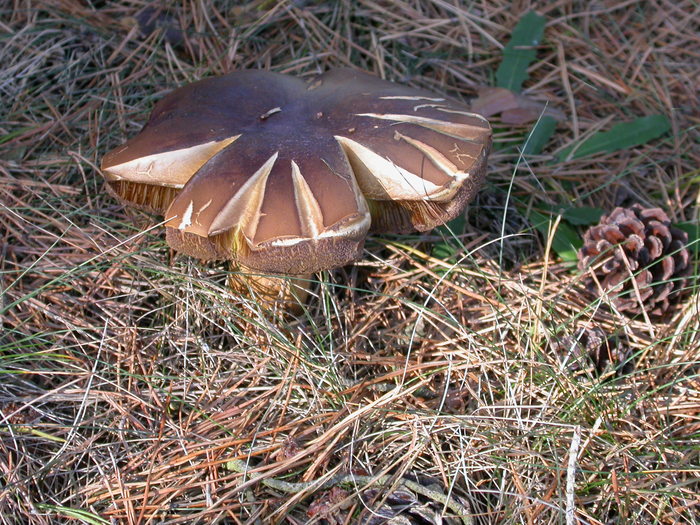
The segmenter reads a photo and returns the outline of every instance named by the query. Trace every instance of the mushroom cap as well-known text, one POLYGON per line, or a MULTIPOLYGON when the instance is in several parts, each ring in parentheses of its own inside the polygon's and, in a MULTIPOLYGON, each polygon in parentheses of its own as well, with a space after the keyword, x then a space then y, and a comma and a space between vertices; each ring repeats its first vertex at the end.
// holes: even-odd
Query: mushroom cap
POLYGON ((321 75, 308 83, 296 77, 262 71, 242 71, 189 84, 170 93, 156 105, 142 132, 103 157, 102 168, 110 190, 125 202, 166 215, 167 242, 175 249, 203 259, 232 259, 245 266, 267 272, 295 274, 309 273, 346 264, 360 257, 367 231, 403 233, 428 230, 457 216, 482 184, 491 143, 491 128, 485 118, 469 112, 466 106, 425 91, 401 86, 352 69, 336 69, 321 75))

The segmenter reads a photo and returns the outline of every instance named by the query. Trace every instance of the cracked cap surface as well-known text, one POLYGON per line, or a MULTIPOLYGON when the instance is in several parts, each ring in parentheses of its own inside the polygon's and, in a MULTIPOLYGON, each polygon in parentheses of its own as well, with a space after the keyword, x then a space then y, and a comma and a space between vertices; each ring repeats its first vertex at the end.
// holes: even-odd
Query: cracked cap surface
POLYGON ((360 257, 367 231, 394 232, 425 231, 456 217, 482 184, 491 143, 491 129, 485 118, 469 112, 466 106, 425 91, 401 86, 355 70, 337 68, 319 76, 309 83, 295 77, 262 71, 242 71, 189 84, 170 93, 156 105, 142 132, 103 157, 102 169, 111 191, 124 201, 165 215, 168 241, 172 248, 203 259, 231 259, 256 270, 294 274, 309 273, 346 264, 360 257))

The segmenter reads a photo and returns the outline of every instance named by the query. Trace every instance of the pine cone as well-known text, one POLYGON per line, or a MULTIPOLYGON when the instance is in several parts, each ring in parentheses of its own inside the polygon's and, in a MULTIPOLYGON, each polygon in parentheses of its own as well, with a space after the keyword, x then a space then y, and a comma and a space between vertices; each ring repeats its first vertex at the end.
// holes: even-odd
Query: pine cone
POLYGON ((595 374, 600 375, 610 369, 614 370, 616 376, 630 373, 634 368, 631 349, 616 336, 608 336, 605 331, 598 327, 592 328, 583 328, 574 335, 565 335, 551 342, 552 348, 566 364, 569 370, 576 372, 589 369, 593 364, 595 374))
MULTIPOLYGON (((405 486, 395 488, 387 495, 384 489, 370 488, 364 491, 362 496, 367 510, 351 523, 358 525, 458 525, 464 522, 462 518, 452 517, 445 517, 445 504, 435 498, 445 498, 441 485, 437 480, 424 476, 414 476, 407 474, 413 483, 433 492, 435 497, 422 496, 405 486), (381 506, 375 507, 377 501, 381 501, 381 506)), ((460 498, 453 492, 448 499, 462 508, 463 518, 470 514, 469 504, 460 498)))
POLYGON ((591 278, 587 283, 589 290, 598 295, 602 292, 608 295, 618 311, 636 315, 645 310, 652 315, 662 315, 684 287, 690 268, 686 233, 671 226, 669 217, 659 208, 645 209, 636 204, 628 208, 618 207, 608 215, 602 217, 599 225, 589 228, 584 235, 584 244, 579 253, 579 269, 592 271, 596 279, 591 278))

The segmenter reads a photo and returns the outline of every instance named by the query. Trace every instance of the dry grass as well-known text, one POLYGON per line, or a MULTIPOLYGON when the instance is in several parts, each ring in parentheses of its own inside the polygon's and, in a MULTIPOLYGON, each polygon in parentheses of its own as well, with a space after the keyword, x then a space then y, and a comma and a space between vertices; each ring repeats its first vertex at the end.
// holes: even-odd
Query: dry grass
MULTIPOLYGON (((0 523, 45 524, 77 519, 92 523, 365 523, 393 490, 385 486, 370 496, 361 483, 345 483, 335 510, 310 518, 322 495, 311 485, 290 495, 230 469, 229 461, 242 458, 268 478, 304 483, 344 473, 394 477, 425 476, 455 500, 470 505, 476 523, 691 523, 700 521, 700 343, 697 295, 694 282, 680 305, 662 321, 631 320, 582 295, 581 274, 560 260, 527 221, 528 210, 550 204, 611 208, 622 201, 662 207, 678 222, 698 220, 698 6, 691 1, 596 3, 563 1, 535 6, 547 19, 545 38, 525 86, 527 96, 548 102, 567 116, 542 156, 521 160, 517 152, 529 127, 494 124, 497 133, 488 186, 469 211, 455 265, 430 255, 438 235, 371 239, 363 262, 322 276, 316 296, 302 315, 264 314, 255 303, 228 292, 224 265, 204 265, 169 252, 156 217, 124 209, 106 194, 97 167, 103 154, 139 130, 154 102, 170 89, 202 77, 250 67, 308 76, 334 66, 356 66, 392 79, 468 100, 479 85, 492 85, 503 47, 527 3, 498 1, 473 4, 451 0, 239 2, 185 2, 171 10, 172 23, 184 28, 184 40, 170 44, 157 32, 143 37, 132 19, 145 2, 7 1, 0 6, 0 423, 0 523), (658 112, 670 117, 673 133, 648 145, 563 163, 551 162, 551 154, 611 124, 658 112), (591 365, 573 373, 551 342, 590 325, 619 335, 634 355, 635 367, 629 374, 595 373, 591 365)), ((448 516, 452 512, 422 496, 420 500, 448 516)))

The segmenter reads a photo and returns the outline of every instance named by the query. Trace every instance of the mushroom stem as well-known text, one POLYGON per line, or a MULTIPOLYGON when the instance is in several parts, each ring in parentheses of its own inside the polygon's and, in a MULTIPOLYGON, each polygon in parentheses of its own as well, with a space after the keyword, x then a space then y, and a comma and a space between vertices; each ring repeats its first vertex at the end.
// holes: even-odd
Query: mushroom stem
POLYGON ((312 282, 313 274, 295 275, 285 275, 265 274, 242 265, 231 266, 232 272, 229 276, 229 285, 232 290, 243 295, 260 299, 262 303, 270 305, 277 304, 287 307, 299 307, 305 302, 309 295, 312 282))

